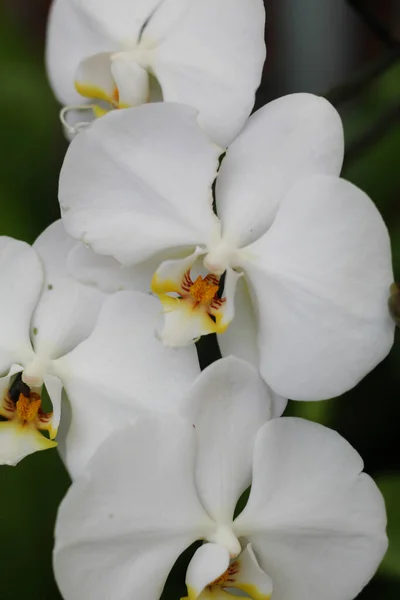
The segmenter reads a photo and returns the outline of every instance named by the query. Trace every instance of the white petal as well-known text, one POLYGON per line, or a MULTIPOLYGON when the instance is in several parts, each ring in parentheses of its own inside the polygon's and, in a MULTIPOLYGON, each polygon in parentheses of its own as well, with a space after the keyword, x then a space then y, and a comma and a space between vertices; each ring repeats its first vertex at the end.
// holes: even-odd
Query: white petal
POLYGON ((44 383, 52 404, 52 408, 53 416, 51 422, 50 438, 53 439, 56 437, 61 417, 61 413, 62 393, 63 385, 61 381, 58 377, 52 375, 46 374, 44 377, 44 383))
POLYGON ((229 552, 222 546, 216 544, 208 543, 201 546, 195 553, 188 566, 186 574, 186 581, 188 597, 192 600, 196 600, 201 594, 206 587, 212 583, 227 571, 230 563, 230 559, 229 552))
POLYGON ((107 1, 101 0, 73 0, 73 3, 93 22, 111 38, 118 42, 127 46, 134 46, 139 40, 143 27, 162 1, 163 0, 120 0, 107 1))
POLYGON ((259 316, 259 343, 261 358, 261 373, 269 385, 279 394, 301 400, 314 400, 331 397, 341 394, 355 385, 386 356, 393 342, 394 328, 387 306, 390 286, 393 280, 390 245, 387 229, 374 205, 363 192, 344 180, 325 176, 318 176, 304 180, 293 188, 283 202, 271 230, 262 238, 247 249, 248 257, 245 268, 254 290, 259 316))
POLYGON ((103 100, 110 103, 114 102, 118 107, 118 98, 115 97, 116 89, 116 84, 111 71, 111 59, 112 53, 108 52, 101 52, 103 53, 94 54, 86 58, 80 62, 74 79, 74 84, 78 92, 83 96, 90 98, 95 98, 103 100))
POLYGON ((219 223, 212 210, 211 186, 216 175, 220 150, 208 140, 197 124, 195 111, 191 108, 171 104, 157 103, 111 113, 100 119, 74 139, 67 153, 60 179, 60 202, 65 226, 70 234, 90 244, 97 253, 111 255, 125 265, 136 264, 167 248, 205 244, 219 232, 219 223))
POLYGON ((205 544, 198 549, 189 564, 186 576, 186 582, 189 600, 196 600, 199 596, 201 600, 218 600, 223 598, 227 600, 233 596, 238 596, 238 590, 243 591, 247 597, 257 600, 269 600, 273 588, 271 580, 259 566, 250 544, 246 546, 245 550, 233 562, 229 562, 229 555, 223 547, 213 544, 205 544))
POLYGON ((113 57, 111 68, 114 79, 118 87, 119 97, 119 108, 125 108, 139 105, 149 101, 149 77, 147 71, 137 64, 128 53, 121 53, 113 57))
POLYGON ((273 588, 273 584, 270 577, 260 568, 250 543, 236 560, 236 572, 232 578, 234 581, 228 583, 227 587, 233 587, 241 590, 254 600, 269 600, 272 594, 273 588))
POLYGON ((30 322, 41 290, 43 279, 43 270, 39 259, 35 251, 28 244, 3 236, 0 240, 0 278, 2 290, 0 301, 0 374, 8 370, 13 362, 25 364, 34 357, 30 339, 30 322))
POLYGON ((275 600, 294 598, 301 600, 347 600, 356 596, 372 576, 384 554, 387 546, 385 531, 386 521, 384 502, 379 490, 369 476, 361 472, 363 468, 362 459, 354 449, 337 433, 318 424, 296 418, 280 418, 267 423, 260 432, 255 445, 252 488, 248 504, 235 523, 236 535, 245 535, 252 544, 261 566, 273 580, 275 600))
POLYGON ((186 273, 191 271, 198 257, 205 253, 199 246, 191 253, 183 258, 168 260, 162 262, 158 267, 154 274, 152 282, 152 289, 153 293, 160 295, 168 293, 176 293, 180 295, 183 293, 182 284, 186 273))
MULTIPOLYGON (((186 0, 161 0, 148 21, 142 33, 142 38, 143 46, 151 48, 158 46, 160 42, 164 40, 170 33, 172 28, 181 27, 182 20, 186 15, 187 11, 192 10, 193 0, 188 1, 186 0)), ((172 29, 172 35, 175 33, 172 29)))
POLYGON ((272 223, 283 197, 297 180, 315 173, 339 175, 343 161, 344 143, 342 123, 336 110, 324 99, 308 94, 293 94, 274 101, 262 108, 249 119, 243 131, 229 149, 221 167, 216 187, 217 210, 223 224, 224 236, 240 246, 250 243, 264 233, 272 223))
POLYGON ((254 440, 259 428, 271 417, 270 398, 265 385, 255 369, 246 362, 230 357, 216 362, 203 371, 184 399, 183 413, 195 425, 198 441, 198 447, 196 467, 196 483, 204 506, 212 518, 220 524, 231 524, 235 507, 240 496, 251 483, 251 469, 254 440))
POLYGON ((259 355, 257 336, 258 336, 256 318, 252 304, 246 279, 243 277, 238 281, 234 298, 235 312, 235 316, 228 329, 222 334, 218 336, 218 341, 222 356, 234 355, 248 362, 258 369, 260 360, 259 355))
MULTIPOLYGON (((57 439, 60 445, 59 452, 70 476, 73 480, 85 472, 86 465, 97 449, 111 434, 126 424, 135 422, 136 418, 145 411, 133 395, 129 399, 125 396, 120 397, 118 392, 102 387, 94 382, 69 378, 66 385, 66 391, 68 395, 69 411, 68 423, 64 424, 66 416, 65 406, 67 402, 63 402, 63 417, 57 439)), ((115 382, 116 387, 119 382, 115 382)))
POLYGON ((113 435, 104 443, 88 465, 85 475, 73 484, 60 508, 56 530, 56 542, 54 563, 56 578, 65 600, 83 597, 87 600, 96 600, 100 598, 153 600, 160 596, 169 571, 183 550, 196 540, 204 536, 213 524, 200 505, 193 479, 194 467, 195 434, 191 425, 177 416, 153 415, 113 435))
POLYGON ((277 394, 272 390, 268 387, 271 398, 271 418, 279 418, 284 412, 286 408, 288 403, 288 399, 277 394))
POLYGON ((61 104, 74 104, 82 102, 82 98, 75 89, 74 83, 78 67, 82 60, 98 53, 115 50, 115 44, 96 26, 96 22, 80 11, 74 0, 53 0, 48 21, 46 47, 46 66, 51 85, 56 96, 61 104))
POLYGON ((43 232, 36 241, 33 246, 42 260, 45 276, 43 291, 32 320, 31 328, 33 341, 36 353, 44 357, 57 358, 71 350, 90 335, 105 297, 103 293, 96 289, 78 282, 68 275, 66 268, 69 253, 76 243, 65 231, 60 219, 54 223, 43 232))
MULTIPOLYGON (((260 83, 265 56, 264 32, 265 12, 262 0, 194 0, 171 29, 163 42, 156 48, 152 68, 162 88, 164 100, 187 104, 199 109, 199 121, 215 142, 225 148, 242 128, 254 105, 255 93, 260 83)), ((144 33, 144 38, 159 35, 159 26, 162 22, 161 15, 157 21, 157 15, 144 33)), ((165 9, 171 10, 174 5, 181 4, 180 0, 167 0, 165 9)))
MULTIPOLYGON (((237 283, 235 298, 234 318, 227 329, 223 334, 218 335, 218 343, 223 357, 232 356, 245 360, 252 365, 258 370, 260 361, 258 346, 258 336, 256 319, 250 296, 246 280, 243 276, 237 283)), ((269 389, 271 401, 271 414, 272 418, 280 417, 283 413, 286 407, 288 400, 280 396, 269 389)))
POLYGON ((200 337, 208 335, 216 332, 216 323, 206 312, 199 310, 193 310, 192 303, 167 296, 163 296, 162 301, 163 309, 164 313, 162 321, 157 328, 157 336, 162 343, 167 347, 173 348, 188 347, 198 341, 200 337))
POLYGON ((36 452, 49 449, 57 446, 57 443, 45 437, 34 427, 24 426, 16 421, 11 421, 7 422, 0 422, 0 465, 16 466, 22 460, 27 456, 36 452))
POLYGON ((182 349, 172 349, 164 347, 155 336, 154 331, 160 304, 153 296, 132 292, 121 292, 107 298, 92 335, 68 355, 54 362, 54 370, 63 382, 72 406, 72 424, 67 440, 67 466, 75 476, 83 467, 101 441, 116 427, 125 423, 129 415, 136 416, 139 409, 175 410, 182 396, 200 372, 195 346, 182 349))
POLYGON ((155 260, 151 259, 134 267, 124 267, 113 258, 96 254, 82 243, 78 242, 74 246, 68 255, 67 264, 68 271, 75 279, 89 285, 93 285, 108 293, 125 290, 133 290, 145 292, 149 292, 151 288, 151 280, 160 262, 159 257, 155 260))
POLYGON ((225 299, 225 303, 216 311, 216 315, 219 314, 218 325, 221 329, 226 331, 228 327, 234 319, 235 315, 235 299, 237 286, 240 280, 243 276, 243 273, 239 273, 229 267, 226 271, 223 294, 223 298, 225 299))

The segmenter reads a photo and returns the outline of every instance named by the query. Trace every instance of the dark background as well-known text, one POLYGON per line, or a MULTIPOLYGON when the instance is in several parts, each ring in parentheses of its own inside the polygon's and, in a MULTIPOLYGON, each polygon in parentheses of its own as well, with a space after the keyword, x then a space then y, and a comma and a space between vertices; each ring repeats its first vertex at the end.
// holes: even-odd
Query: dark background
MULTIPOLYGON (((307 91, 324 95, 333 101, 344 119, 347 147, 347 157, 343 175, 366 191, 378 205, 388 225, 392 238, 395 275, 400 280, 400 4, 397 0, 360 0, 357 11, 344 0, 268 0, 268 57, 258 99, 259 106, 284 93, 307 91)), ((57 178, 66 147, 58 122, 58 107, 47 84, 43 60, 47 0, 0 0, 0 233, 32 242, 42 229, 59 216, 57 200, 57 178)), ((349 440, 364 458, 367 471, 374 477, 385 495, 389 516, 390 549, 376 577, 358 598, 365 600, 398 600, 400 595, 400 405, 398 401, 400 346, 398 339, 389 357, 355 389, 344 396, 324 403, 290 403, 289 412, 319 421, 336 429, 349 440)), ((59 600, 51 572, 52 533, 57 506, 68 486, 68 480, 55 450, 27 457, 17 468, 0 467, 0 600, 59 600)))

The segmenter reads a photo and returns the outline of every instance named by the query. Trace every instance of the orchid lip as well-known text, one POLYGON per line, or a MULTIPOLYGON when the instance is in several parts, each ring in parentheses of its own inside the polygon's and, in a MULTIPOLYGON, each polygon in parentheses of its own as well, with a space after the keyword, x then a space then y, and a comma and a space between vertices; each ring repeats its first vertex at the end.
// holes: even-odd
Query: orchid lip
POLYGON ((0 425, 0 431, 3 442, 0 454, 0 464, 14 466, 28 455, 38 451, 53 448, 58 445, 54 439, 58 431, 53 423, 53 412, 47 413, 42 410, 42 401, 41 394, 30 388, 21 378, 17 377, 2 397, 0 405, 0 414, 2 418, 0 425), (42 433, 47 431, 48 435, 42 433), (7 444, 3 443, 7 440, 7 444))
POLYGON ((30 386, 23 380, 23 376, 18 376, 11 385, 7 394, 3 400, 4 408, 4 418, 18 421, 23 426, 33 426, 38 429, 53 431, 51 426, 53 413, 47 413, 43 412, 42 407, 41 386, 34 388, 30 386))
POLYGON ((200 274, 196 279, 192 280, 189 269, 183 276, 182 281, 176 281, 166 280, 160 283, 155 275, 152 286, 153 290, 159 297, 164 309, 165 320, 163 330, 157 335, 165 345, 173 347, 188 345, 196 341, 203 335, 218 332, 222 333, 228 327, 223 322, 223 316, 226 303, 226 298, 219 297, 220 281, 217 276, 210 274, 203 278, 200 274))

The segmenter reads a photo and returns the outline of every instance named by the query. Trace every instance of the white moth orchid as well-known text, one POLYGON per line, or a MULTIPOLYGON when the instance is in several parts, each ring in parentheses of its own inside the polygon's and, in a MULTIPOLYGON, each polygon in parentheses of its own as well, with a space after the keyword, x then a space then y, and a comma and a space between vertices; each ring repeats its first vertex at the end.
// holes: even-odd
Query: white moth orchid
POLYGON ((60 431, 61 452, 72 475, 77 475, 100 443, 115 429, 147 408, 172 410, 182 394, 198 375, 200 370, 195 348, 188 348, 183 352, 163 347, 154 336, 151 328, 158 313, 158 302, 147 295, 133 292, 120 293, 108 298, 101 292, 71 279, 65 271, 66 257, 75 243, 64 231, 60 221, 48 228, 31 247, 25 243, 4 237, 0 238, 0 271, 4 291, 0 301, 1 315, 0 370, 6 375, 0 379, 0 415, 6 420, 0 423, 0 463, 13 465, 32 452, 53 447, 60 422, 62 389, 66 391, 71 408, 70 422, 65 418, 60 431), (42 388, 44 384, 54 407, 51 413, 42 412, 42 388), (41 430, 50 432, 48 438, 41 434, 41 430), (16 373, 21 373, 21 380, 15 380, 16 373))
MULTIPOLYGON (((158 335, 164 343, 173 347, 191 343, 202 335, 217 332, 223 355, 234 354, 260 366, 264 379, 273 390, 286 398, 315 400, 338 395, 349 389, 386 356, 393 342, 394 326, 387 309, 388 292, 393 279, 388 231, 372 201, 359 189, 339 177, 343 156, 343 132, 339 115, 327 101, 311 95, 296 94, 274 101, 253 115, 227 152, 217 175, 222 150, 209 141, 197 124, 194 110, 188 107, 164 103, 115 112, 100 120, 74 140, 67 154, 60 178, 60 203, 67 232, 90 245, 96 253, 115 257, 122 266, 125 286, 131 269, 153 274, 152 288, 163 304, 166 319, 158 335), (212 207, 212 187, 216 178, 216 214, 212 207), (225 273, 224 285, 219 278, 225 273)), ((114 269, 91 271, 103 286, 112 288, 119 279, 114 269)), ((78 248, 74 263, 83 251, 78 248)))
POLYGON ((75 243, 64 233, 61 221, 49 227, 38 239, 32 247, 25 243, 6 237, 0 237, 0 268, 3 290, 0 301, 1 309, 0 372, 5 375, 0 379, 0 413, 4 420, 0 424, 0 464, 15 464, 28 454, 56 446, 55 440, 60 420, 62 383, 52 368, 54 360, 67 353, 90 334, 105 296, 97 290, 76 282, 67 275, 65 268, 66 257, 75 243), (41 395, 44 384, 54 407, 51 413, 43 413, 41 395), (48 431, 49 439, 39 432, 48 431), (16 374, 20 374, 13 385, 16 374))
POLYGON ((362 472, 363 463, 356 451, 335 432, 317 424, 294 418, 284 418, 268 421, 268 410, 259 376, 248 364, 232 358, 217 362, 203 372, 186 396, 184 415, 156 415, 143 418, 113 434, 102 444, 87 466, 85 473, 71 487, 60 508, 56 530, 54 561, 56 577, 65 600, 111 598, 118 600, 153 600, 160 597, 169 572, 180 554, 196 540, 206 541, 195 553, 187 571, 186 580, 189 600, 222 600, 231 587, 242 590, 255 600, 267 600, 272 594, 273 600, 348 600, 355 597, 373 575, 387 547, 385 531, 386 518, 383 498, 371 478, 362 472), (241 494, 253 482, 248 502, 242 513, 234 520, 235 508, 241 494))
POLYGON ((265 57, 264 29, 265 25, 265 13, 263 0, 55 0, 50 14, 47 45, 47 63, 50 80, 57 97, 64 104, 76 105, 82 96, 98 102, 94 108, 97 116, 112 108, 124 108, 162 99, 191 105, 198 109, 200 122, 214 140, 223 146, 227 145, 240 130, 253 108, 256 89, 259 85, 265 57))

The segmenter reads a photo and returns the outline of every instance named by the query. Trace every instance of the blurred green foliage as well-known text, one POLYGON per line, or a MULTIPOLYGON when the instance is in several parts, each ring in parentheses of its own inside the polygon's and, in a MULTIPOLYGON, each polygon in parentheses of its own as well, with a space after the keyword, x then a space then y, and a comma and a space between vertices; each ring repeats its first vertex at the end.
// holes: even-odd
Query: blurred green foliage
MULTIPOLYGON (((57 191, 58 173, 65 147, 59 130, 58 107, 48 87, 44 70, 42 52, 0 6, 0 70, 1 76, 0 113, 1 132, 0 157, 0 233, 32 242, 46 225, 58 218, 57 191)), ((52 575, 51 556, 54 523, 57 507, 67 489, 68 478, 56 450, 31 455, 16 468, 0 467, 0 600, 56 600, 60 598, 52 575)))
POLYGON ((400 486, 400 474, 388 474, 377 477, 376 481, 385 499, 388 517, 388 535, 390 542, 389 548, 384 560, 381 565, 380 569, 380 573, 393 577, 400 578, 400 486))
POLYGON ((57 202, 57 180, 65 145, 61 139, 58 121, 58 106, 49 89, 44 71, 42 51, 11 18, 0 4, 0 63, 1 83, 0 106, 1 147, 0 164, 0 233, 32 241, 48 223, 59 217, 57 202))
MULTIPOLYGON (((44 72, 42 51, 0 5, 0 70, 2 79, 0 99, 1 134, 0 157, 0 234, 9 235, 32 242, 47 224, 58 218, 57 179, 66 145, 62 138, 58 121, 58 107, 49 89, 44 72)), ((389 517, 390 550, 377 576, 359 597, 364 600, 397 600, 400 596, 400 455, 399 436, 400 408, 397 401, 397 391, 400 385, 400 346, 398 340, 391 355, 355 389, 342 397, 322 403, 290 403, 289 412, 334 427, 352 443, 365 459, 366 468, 377 480, 386 499, 389 517)), ((55 600, 59 598, 51 569, 52 532, 57 508, 68 486, 68 478, 56 451, 48 451, 26 458, 18 468, 1 467, 0 472, 0 576, 0 600, 55 600)), ((374 199, 388 224, 392 237, 396 279, 400 279, 400 129, 396 122, 379 143, 367 149, 347 166, 344 176, 362 188, 374 199)), ((376 120, 395 101, 400 102, 400 67, 395 67, 378 81, 367 93, 344 112, 346 137, 349 144, 376 120)), ((182 593, 178 566, 171 575, 168 587, 182 593)))

